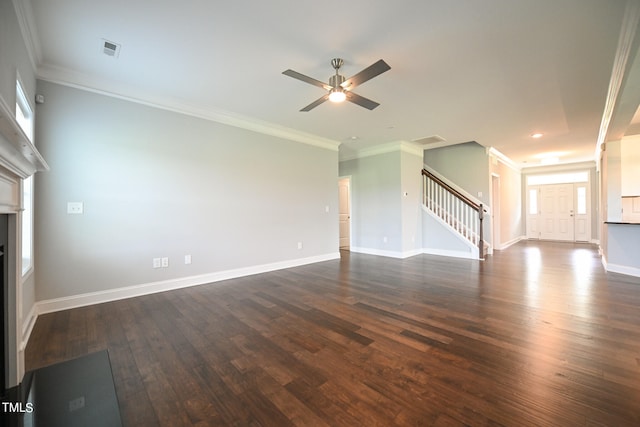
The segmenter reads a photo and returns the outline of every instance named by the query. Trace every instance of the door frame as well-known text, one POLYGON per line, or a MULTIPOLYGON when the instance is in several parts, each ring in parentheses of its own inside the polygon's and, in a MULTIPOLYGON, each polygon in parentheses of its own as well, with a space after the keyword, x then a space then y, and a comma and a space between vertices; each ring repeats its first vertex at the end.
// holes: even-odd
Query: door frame
MULTIPOLYGON (((346 176, 338 176, 338 188, 341 181, 347 181, 348 191, 348 211, 349 233, 349 245, 347 249, 350 250, 352 246, 352 239, 353 235, 352 230, 352 220, 353 216, 352 211, 352 190, 351 192, 352 184, 352 178, 351 174, 346 176)), ((338 232, 339 230, 338 243, 339 249, 344 248, 340 246, 340 217, 342 209, 340 195, 338 191, 338 232)))
MULTIPOLYGON (((539 200, 541 188, 549 185, 568 184, 572 184, 573 218, 573 242, 590 242, 593 236, 592 217, 594 213, 592 202, 592 178, 589 170, 569 170, 565 171, 559 170, 560 171, 547 173, 533 174, 538 176, 551 175, 559 175, 575 173, 586 173, 587 181, 570 181, 529 184, 528 179, 524 182, 525 194, 525 234, 528 239, 538 239, 541 237, 533 237, 531 234, 532 229, 530 209, 530 190, 536 190, 537 194, 538 212, 540 208, 541 201, 539 200), (587 240, 577 239, 575 230, 576 224, 576 217, 578 206, 577 188, 582 186, 586 188, 586 223, 587 227, 586 236, 587 240)), ((538 218, 539 212, 536 216, 538 218)))

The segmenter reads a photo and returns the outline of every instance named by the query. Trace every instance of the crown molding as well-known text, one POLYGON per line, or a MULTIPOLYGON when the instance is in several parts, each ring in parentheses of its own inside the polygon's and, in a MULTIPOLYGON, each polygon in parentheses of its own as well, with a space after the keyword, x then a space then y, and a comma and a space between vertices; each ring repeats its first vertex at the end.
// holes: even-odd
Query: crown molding
POLYGON ((185 104, 173 99, 154 96, 136 89, 118 86, 111 82, 99 81, 86 75, 69 70, 46 65, 38 68, 38 79, 65 86, 151 107, 186 115, 259 133, 338 152, 341 142, 260 120, 219 109, 214 109, 185 104))
POLYGON ((493 147, 489 147, 485 149, 489 156, 496 158, 501 161, 508 166, 518 172, 521 172, 522 168, 516 163, 511 159, 493 147))
POLYGON ((365 148, 356 151, 340 159, 340 161, 345 161, 368 157, 400 151, 416 156, 423 157, 424 148, 418 144, 407 141, 394 141, 387 143, 365 148))
MULTIPOLYGON (((625 11, 623 18, 611 76, 607 93, 603 115, 601 120, 594 158, 599 159, 600 157, 602 144, 607 142, 610 138, 618 139, 610 133, 617 127, 614 123, 614 117, 622 102, 623 94, 623 88, 629 74, 634 71, 638 72, 639 65, 636 63, 634 68, 634 60, 637 53, 637 47, 640 42, 640 36, 637 31, 640 20, 640 3, 636 0, 627 0, 625 11)), ((625 128, 629 123, 625 123, 625 128)))
POLYGON ((35 23, 32 6, 30 0, 12 0, 19 26, 27 51, 28 56, 33 69, 36 70, 42 59, 41 47, 39 41, 39 37, 35 23))

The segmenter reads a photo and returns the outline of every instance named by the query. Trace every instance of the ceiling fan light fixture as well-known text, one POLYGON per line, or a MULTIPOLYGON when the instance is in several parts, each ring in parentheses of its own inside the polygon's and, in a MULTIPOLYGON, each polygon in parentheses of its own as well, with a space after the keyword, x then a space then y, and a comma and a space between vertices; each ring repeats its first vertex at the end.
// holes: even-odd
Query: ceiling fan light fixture
POLYGON ((329 99, 331 102, 338 103, 342 102, 346 100, 346 95, 344 91, 339 89, 333 89, 331 90, 329 95, 329 99))

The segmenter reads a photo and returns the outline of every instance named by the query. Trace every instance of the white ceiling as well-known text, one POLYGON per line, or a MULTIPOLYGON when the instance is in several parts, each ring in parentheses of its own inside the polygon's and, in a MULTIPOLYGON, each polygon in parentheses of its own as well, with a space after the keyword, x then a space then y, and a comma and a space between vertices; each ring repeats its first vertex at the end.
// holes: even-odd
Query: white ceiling
POLYGON ((542 154, 555 151, 563 162, 593 160, 625 10, 625 0, 514 0, 348 1, 325 0, 320 2, 285 0, 258 1, 152 0, 121 0, 99 1, 75 0, 26 0, 25 12, 30 23, 39 77, 77 85, 187 111, 207 111, 230 114, 266 122, 342 142, 342 159, 361 149, 393 141, 409 141, 438 134, 451 144, 474 140, 485 146, 492 146, 522 166, 538 165, 542 154), (289 68, 325 82, 332 75, 331 58, 344 58, 343 75, 350 76, 382 58, 393 68, 357 88, 355 92, 382 104, 372 112, 352 103, 334 104, 326 102, 307 114, 298 110, 323 95, 321 89, 280 74, 289 68), (103 39, 122 44, 119 58, 106 57, 102 52, 103 39), (529 136, 536 131, 545 135, 536 141, 529 136))

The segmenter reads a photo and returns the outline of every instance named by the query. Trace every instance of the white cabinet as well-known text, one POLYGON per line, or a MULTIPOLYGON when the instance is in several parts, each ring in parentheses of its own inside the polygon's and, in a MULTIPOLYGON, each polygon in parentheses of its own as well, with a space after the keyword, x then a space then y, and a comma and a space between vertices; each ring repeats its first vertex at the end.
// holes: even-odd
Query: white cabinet
POLYGON ((622 138, 621 151, 621 195, 624 197, 633 197, 640 196, 640 134, 622 138))

